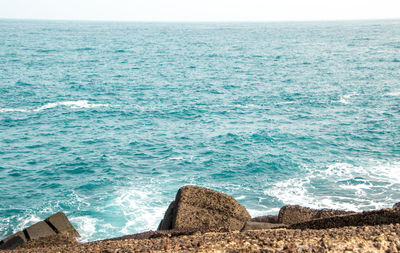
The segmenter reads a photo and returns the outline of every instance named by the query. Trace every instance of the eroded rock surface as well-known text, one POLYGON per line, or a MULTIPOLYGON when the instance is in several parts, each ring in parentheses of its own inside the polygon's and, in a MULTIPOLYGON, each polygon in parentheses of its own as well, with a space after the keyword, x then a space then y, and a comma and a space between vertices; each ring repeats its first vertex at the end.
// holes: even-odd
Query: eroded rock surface
POLYGON ((286 226, 283 224, 274 223, 262 222, 248 221, 242 229, 241 231, 258 230, 262 230, 276 228, 283 228, 286 226))
POLYGON ((276 215, 269 215, 265 216, 261 216, 257 217, 251 219, 251 221, 258 222, 275 223, 278 223, 278 216, 276 215))
POLYGON ((400 223, 400 208, 395 208, 393 209, 389 208, 387 209, 376 210, 370 211, 366 211, 359 213, 350 214, 318 219, 313 220, 290 225, 288 228, 295 229, 320 229, 337 228, 349 226, 372 226, 390 224, 396 224, 400 223))
POLYGON ((288 205, 281 208, 278 217, 278 223, 287 224, 294 224, 308 221, 316 219, 325 218, 341 215, 352 214, 356 212, 345 211, 330 209, 313 209, 296 205, 288 205))
POLYGON ((239 230, 244 227, 245 222, 250 220, 251 218, 245 207, 241 205, 231 196, 205 188, 196 186, 185 186, 180 188, 176 196, 175 201, 171 203, 164 217, 159 226, 158 230, 182 230, 205 231, 224 231, 239 230))

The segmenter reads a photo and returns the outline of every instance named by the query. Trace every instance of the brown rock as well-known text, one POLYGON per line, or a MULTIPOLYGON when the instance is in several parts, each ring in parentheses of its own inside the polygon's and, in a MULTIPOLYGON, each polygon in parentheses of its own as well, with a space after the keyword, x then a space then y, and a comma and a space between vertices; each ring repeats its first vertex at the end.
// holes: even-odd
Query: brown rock
POLYGON ((260 222, 248 221, 242 229, 241 231, 255 230, 259 230, 275 228, 282 228, 286 226, 283 224, 274 223, 260 222))
POLYGON ((294 224, 309 221, 314 219, 325 218, 340 215, 351 214, 355 212, 352 212, 329 209, 322 209, 318 210, 300 206, 296 205, 288 205, 281 208, 278 217, 278 223, 289 224, 294 224))
POLYGON ((172 201, 169 206, 165 214, 164 219, 162 219, 157 229, 158 230, 168 230, 172 228, 173 216, 174 216, 173 212, 175 207, 175 201, 172 201))
POLYGON ((39 238, 34 240, 29 241, 20 246, 19 249, 23 249, 42 248, 51 247, 65 245, 76 245, 80 244, 76 241, 76 239, 65 234, 57 234, 52 236, 39 238))
POLYGON ((394 203, 393 208, 400 208, 400 202, 399 202, 395 204, 394 203))
POLYGON ((251 219, 251 218, 246 209, 241 205, 231 196, 208 189, 196 186, 185 186, 180 188, 173 203, 169 207, 164 217, 159 226, 159 230, 169 230, 173 229, 180 230, 191 230, 202 231, 217 230, 222 231, 239 230, 244 226, 245 222, 251 219))
POLYGON ((275 223, 278 223, 278 216, 276 215, 270 215, 266 216, 262 216, 256 217, 251 219, 251 221, 258 222, 275 223))
POLYGON ((395 224, 400 223, 400 209, 398 208, 393 209, 392 208, 379 210, 367 211, 360 213, 356 213, 326 218, 317 219, 300 223, 290 225, 288 228, 295 229, 317 229, 338 228, 348 226, 367 226, 365 225, 373 226, 385 224, 395 224))

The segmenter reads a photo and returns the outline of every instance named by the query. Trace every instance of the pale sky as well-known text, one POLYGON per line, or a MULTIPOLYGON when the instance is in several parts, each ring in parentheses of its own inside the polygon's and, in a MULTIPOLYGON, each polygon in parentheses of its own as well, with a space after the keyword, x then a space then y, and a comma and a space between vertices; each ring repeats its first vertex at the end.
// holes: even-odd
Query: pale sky
POLYGON ((100 20, 131 21, 284 21, 333 20, 383 19, 400 19, 400 0, 269 0, 0 0, 0 18, 46 19, 71 20, 100 20))

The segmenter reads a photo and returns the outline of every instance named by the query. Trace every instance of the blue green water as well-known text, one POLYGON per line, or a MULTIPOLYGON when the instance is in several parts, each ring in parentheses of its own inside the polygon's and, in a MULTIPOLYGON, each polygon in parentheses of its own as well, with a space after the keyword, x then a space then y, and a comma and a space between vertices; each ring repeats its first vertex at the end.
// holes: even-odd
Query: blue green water
POLYGON ((114 237, 156 228, 166 209, 179 187, 188 184, 200 185, 230 194, 247 207, 252 216, 277 213, 280 207, 287 204, 356 210, 390 207, 400 199, 400 21, 329 22, 319 23, 186 23, 119 23, 27 21, 0 20, 0 239, 58 211, 64 211, 82 236, 83 241, 114 237))

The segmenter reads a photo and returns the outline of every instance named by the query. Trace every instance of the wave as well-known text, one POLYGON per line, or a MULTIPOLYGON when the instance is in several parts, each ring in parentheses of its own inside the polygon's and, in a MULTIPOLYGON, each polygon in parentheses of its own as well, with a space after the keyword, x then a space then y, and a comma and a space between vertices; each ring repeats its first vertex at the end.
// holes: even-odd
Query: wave
MULTIPOLYGON (((152 189, 139 189, 136 187, 129 186, 118 189, 114 194, 113 193, 103 205, 91 205, 92 201, 87 201, 87 199, 81 199, 77 198, 76 200, 81 203, 85 202, 85 206, 90 206, 94 213, 108 214, 98 216, 81 212, 85 215, 72 216, 67 216, 71 222, 80 234, 79 242, 85 242, 108 238, 111 233, 115 237, 152 230, 156 230, 166 210, 171 199, 161 193, 163 192, 152 189)), ((77 208, 79 213, 80 208, 77 208)))
POLYGON ((37 108, 32 109, 18 108, 0 108, 0 112, 4 113, 9 112, 39 112, 44 110, 62 106, 68 107, 73 109, 82 108, 90 108, 103 107, 107 107, 111 105, 107 104, 97 104, 89 103, 89 101, 85 100, 79 100, 77 101, 64 101, 60 102, 48 103, 44 105, 37 108))
POLYGON ((395 91, 391 92, 384 94, 387 96, 400 96, 400 91, 395 91))
POLYGON ((88 242, 96 232, 97 230, 95 226, 101 222, 97 219, 92 217, 86 216, 81 216, 79 217, 70 217, 69 219, 70 221, 77 230, 78 232, 81 236, 80 238, 77 238, 79 242, 84 243, 84 242, 88 242))
POLYGON ((94 48, 89 47, 85 47, 83 48, 79 48, 72 50, 75 51, 79 52, 82 51, 91 51, 96 49, 94 48))
POLYGON ((123 214, 127 221, 125 225, 120 231, 124 234, 128 234, 146 231, 149 230, 155 230, 157 227, 164 214, 164 213, 168 206, 168 200, 163 197, 160 192, 155 192, 150 190, 146 191, 142 189, 138 190, 133 188, 127 190, 125 189, 119 192, 120 196, 115 199, 114 203, 110 204, 121 210, 123 214), (156 200, 157 203, 152 203, 148 200, 156 200), (158 203, 163 201, 164 203, 158 203))
POLYGON ((400 167, 400 162, 389 163, 377 161, 370 161, 369 165, 361 166, 357 166, 346 163, 335 163, 328 166, 324 169, 307 169, 304 176, 292 178, 275 183, 270 187, 264 190, 264 194, 274 197, 285 204, 296 204, 313 208, 332 208, 345 210, 358 211, 366 209, 375 209, 391 207, 400 197, 400 174, 397 172, 400 167))
POLYGON ((0 108, 0 113, 7 112, 27 112, 30 110, 18 108, 0 108))
POLYGON ((36 109, 33 110, 36 111, 41 111, 47 109, 54 108, 60 106, 65 106, 69 107, 73 109, 80 108, 88 108, 103 107, 107 107, 110 105, 106 104, 91 104, 86 100, 80 100, 76 101, 69 101, 50 103, 46 104, 36 109))
POLYGON ((348 94, 341 96, 338 102, 344 104, 350 104, 350 103, 349 99, 353 96, 358 95, 353 93, 352 94, 348 94))

